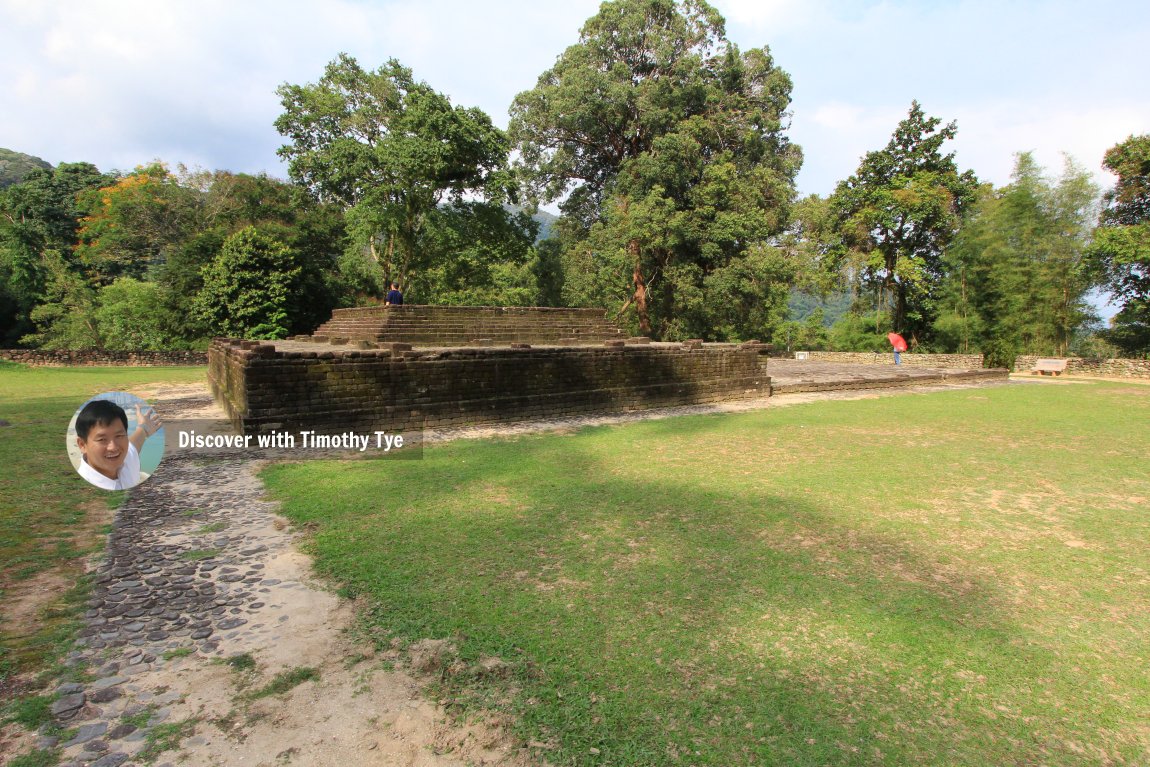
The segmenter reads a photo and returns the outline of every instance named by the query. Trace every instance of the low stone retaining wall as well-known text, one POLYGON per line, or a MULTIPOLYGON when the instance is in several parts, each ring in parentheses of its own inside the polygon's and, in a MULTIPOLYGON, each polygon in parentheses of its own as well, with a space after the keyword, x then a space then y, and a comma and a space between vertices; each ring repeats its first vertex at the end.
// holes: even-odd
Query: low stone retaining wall
POLYGON ((1150 379, 1150 360, 1113 358, 1109 359, 1099 358, 1063 358, 1032 355, 1020 355, 1015 359, 1014 373, 1030 373, 1038 359, 1065 359, 1067 363, 1066 374, 1072 374, 1111 377, 1136 378, 1150 379))
POLYGON ((557 348, 469 348, 418 351, 405 344, 391 344, 390 348, 297 350, 289 344, 279 351, 274 344, 216 338, 209 350, 209 379, 213 392, 238 430, 247 435, 280 430, 316 429, 330 432, 383 430, 395 432, 431 427, 444 427, 706 403, 769 395, 769 379, 760 369, 758 351, 753 347, 724 344, 663 344, 610 342, 610 346, 557 348))
POLYGON ((208 364, 208 356, 207 352, 187 351, 113 351, 91 350, 39 350, 7 349, 0 351, 0 359, 35 366, 200 366, 208 364))
MULTIPOLYGON (((934 354, 905 352, 900 355, 902 366, 944 369, 961 369, 966 370, 982 368, 984 364, 984 357, 980 354, 934 354)), ((808 351, 798 351, 794 353, 796 359, 802 359, 801 355, 806 355, 805 359, 844 364, 893 365, 893 353, 808 351)))

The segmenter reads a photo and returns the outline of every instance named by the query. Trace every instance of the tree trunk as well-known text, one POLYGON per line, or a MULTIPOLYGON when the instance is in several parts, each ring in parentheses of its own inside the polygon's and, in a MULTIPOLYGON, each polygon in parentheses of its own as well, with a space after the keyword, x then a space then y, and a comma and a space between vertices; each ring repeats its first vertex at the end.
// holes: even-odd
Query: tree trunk
POLYGON ((906 309, 907 303, 905 285, 899 282, 892 283, 892 289, 894 300, 894 305, 892 321, 892 331, 902 333, 906 331, 905 325, 906 309))
POLYGON ((632 258, 634 265, 633 277, 634 297, 641 330, 645 335, 651 335, 651 326, 647 301, 648 292, 646 282, 642 272, 642 266, 640 258, 640 246, 638 240, 633 239, 628 242, 628 251, 632 258))

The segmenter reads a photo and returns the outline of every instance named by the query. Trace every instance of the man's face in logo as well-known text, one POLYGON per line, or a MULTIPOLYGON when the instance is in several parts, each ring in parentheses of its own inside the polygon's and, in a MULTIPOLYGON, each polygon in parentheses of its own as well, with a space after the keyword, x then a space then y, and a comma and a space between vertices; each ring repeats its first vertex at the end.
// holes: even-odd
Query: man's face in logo
POLYGON ((90 429, 86 440, 77 436, 77 444, 87 463, 101 474, 111 479, 116 479, 128 453, 129 439, 125 426, 118 419, 108 424, 97 423, 90 429))

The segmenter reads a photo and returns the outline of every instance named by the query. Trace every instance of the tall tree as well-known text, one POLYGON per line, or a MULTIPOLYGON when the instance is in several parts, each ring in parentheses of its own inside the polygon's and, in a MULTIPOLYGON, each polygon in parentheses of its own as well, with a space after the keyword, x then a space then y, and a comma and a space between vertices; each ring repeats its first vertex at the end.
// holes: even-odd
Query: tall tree
POLYGON ((745 333, 758 323, 746 314, 734 320, 735 329, 719 331, 729 318, 715 317, 734 277, 742 282, 775 279, 758 253, 740 266, 752 243, 764 241, 785 226, 802 154, 785 133, 792 81, 763 48, 742 53, 726 39, 723 17, 703 0, 622 0, 605 4, 582 28, 579 43, 568 48, 532 89, 515 97, 509 131, 520 154, 524 183, 535 201, 561 199, 571 272, 565 290, 582 292, 580 303, 615 298, 634 311, 640 330, 654 335, 745 333))
POLYGON ((411 273, 429 268, 429 253, 423 248, 427 222, 443 204, 462 205, 466 198, 482 197, 499 203, 508 189, 505 170, 509 147, 506 135, 492 125, 489 117, 479 109, 452 106, 448 98, 413 77, 412 72, 393 59, 374 72, 363 70, 354 58, 341 53, 316 84, 281 86, 278 91, 284 110, 274 125, 290 142, 279 149, 280 156, 288 160, 290 178, 306 186, 321 200, 336 201, 347 208, 350 228, 382 268, 384 277, 406 283, 411 273))
POLYGON ((1115 188, 1107 193, 1090 255, 1093 267, 1100 280, 1121 302, 1121 307, 1105 337, 1127 354, 1150 355, 1150 134, 1130 138, 1107 151, 1103 165, 1119 177, 1115 188))
POLYGON ((102 348, 102 341, 96 317, 97 293, 83 276, 69 264, 60 251, 48 250, 43 255, 42 262, 45 274, 44 292, 40 300, 27 316, 35 330, 19 339, 21 343, 48 349, 81 349, 102 348))
POLYGON ((928 337, 935 310, 936 291, 943 275, 942 254, 959 229, 962 216, 976 196, 977 182, 972 170, 959 173, 952 154, 942 154, 942 145, 958 133, 954 121, 940 128, 941 119, 927 117, 916 100, 905 119, 900 122, 886 148, 866 154, 855 174, 839 184, 832 198, 842 236, 851 253, 862 285, 876 293, 880 303, 889 307, 891 329, 921 341, 928 337))
POLYGON ((1097 209, 1098 191, 1087 172, 1068 159, 1062 175, 1056 182, 1047 178, 1030 153, 1021 153, 1017 159, 1011 184, 999 190, 984 188, 966 223, 944 257, 949 280, 944 288, 939 333, 948 348, 962 348, 964 343, 980 349, 992 364, 1010 366, 1019 353, 1065 355, 1076 332, 1094 319, 1086 296, 1093 283, 1083 263, 1097 209))

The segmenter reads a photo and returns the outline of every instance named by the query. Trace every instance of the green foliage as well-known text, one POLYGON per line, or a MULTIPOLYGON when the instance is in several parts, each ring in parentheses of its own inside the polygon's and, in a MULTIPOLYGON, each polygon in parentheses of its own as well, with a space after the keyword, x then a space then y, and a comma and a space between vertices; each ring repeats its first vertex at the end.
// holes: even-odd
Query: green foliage
POLYGON ((201 196, 169 171, 163 164, 158 162, 134 171, 99 189, 89 190, 80 195, 80 204, 85 214, 80 220, 76 257, 96 285, 105 285, 122 276, 142 278, 195 230, 200 218, 201 196))
POLYGON ((958 130, 953 122, 939 128, 940 119, 926 117, 918 102, 914 101, 906 119, 900 122, 886 148, 866 154, 855 174, 839 184, 831 200, 836 219, 836 233, 842 243, 832 248, 863 288, 874 293, 882 306, 888 307, 888 329, 904 333, 910 341, 928 340, 936 309, 937 288, 943 275, 942 253, 959 229, 963 214, 976 197, 977 182, 972 171, 959 173, 952 154, 941 154, 943 143, 954 138, 958 130))
POLYGON ((168 661, 189 657, 195 654, 195 649, 190 647, 181 647, 163 652, 162 657, 168 661))
POLYGON ((153 764, 161 754, 178 748, 181 741, 194 733, 196 720, 186 720, 182 722, 166 723, 159 724, 149 729, 146 734, 144 747, 138 752, 137 759, 145 764, 153 764))
POLYGON ((123 276, 99 291, 98 306, 95 315, 104 348, 114 350, 159 350, 181 348, 185 343, 175 331, 179 324, 178 319, 165 301, 165 292, 162 286, 153 282, 144 282, 123 276))
MULTIPOLYGON (((348 284, 339 267, 339 254, 346 248, 342 213, 334 207, 318 204, 297 187, 262 176, 205 171, 172 173, 158 162, 120 178, 105 176, 87 164, 63 165, 51 171, 34 171, 27 180, 0 193, 0 300, 0 330, 9 340, 55 348, 159 349, 201 347, 212 330, 194 304, 203 286, 203 269, 216 259, 228 236, 253 224, 291 248, 300 271, 294 287, 306 300, 292 302, 286 318, 286 332, 308 332, 328 317, 348 284)), ((278 334, 284 323, 276 322, 260 332, 278 334)))
POLYGON ((536 298, 533 305, 555 307, 563 306, 564 285, 566 277, 563 266, 563 250, 561 242, 557 237, 537 241, 530 267, 536 284, 536 298))
POLYGON ((155 704, 145 706, 134 714, 121 716, 121 723, 130 725, 138 729, 142 729, 146 727, 158 708, 155 704))
POLYGON ((795 204, 790 224, 778 239, 780 246, 787 250, 799 269, 794 287, 803 293, 825 299, 832 295, 839 295, 840 306, 832 310, 832 320, 849 308, 850 299, 840 298, 851 292, 845 288, 850 275, 842 269, 846 260, 847 248, 839 229, 838 214, 831 198, 821 198, 817 195, 810 195, 795 204))
POLYGON ((265 686, 252 691, 245 696, 250 700, 254 700, 266 697, 281 695, 308 681, 319 680, 320 674, 317 669, 309 667, 296 667, 279 673, 265 686))
POLYGON ((1123 351, 1108 340, 1101 323, 1093 323, 1082 328, 1071 341, 1068 351, 1071 356, 1085 358, 1095 358, 1108 359, 1122 357, 1123 351))
POLYGON ((32 171, 40 169, 45 170, 51 170, 51 164, 41 158, 0 147, 0 190, 22 182, 32 171))
POLYGON ((45 272, 45 288, 39 304, 31 310, 29 317, 36 330, 22 338, 20 342, 48 349, 90 349, 102 347, 102 340, 96 319, 97 293, 79 273, 70 269, 65 257, 55 251, 45 251, 41 256, 41 265, 45 272))
POLYGON ((181 183, 195 190, 200 199, 200 215, 195 231, 170 250, 153 272, 154 280, 164 288, 164 300, 174 335, 186 342, 209 336, 210 332, 192 306, 196 296, 203 287, 203 268, 215 259, 227 236, 252 225, 291 248, 301 271, 296 289, 305 300, 292 302, 288 317, 289 333, 309 332, 329 317, 332 307, 339 305, 341 294, 348 290, 348 278, 340 264, 341 254, 346 250, 343 216, 336 206, 318 204, 299 188, 263 175, 254 176, 217 171, 183 175, 181 183))
POLYGON ((71 256, 81 211, 76 196, 87 189, 97 187, 109 182, 112 178, 101 174, 95 166, 85 163, 65 163, 54 169, 36 169, 27 174, 23 181, 0 191, 0 345, 12 346, 36 329, 30 315, 35 307, 44 300, 50 282, 59 282, 61 266, 67 271, 75 270, 71 256))
POLYGON ((1086 171, 1068 160, 1061 178, 1055 182, 1046 178, 1029 153, 1019 154, 1011 184, 999 190, 984 189, 967 222, 944 259, 949 275, 941 303, 944 310, 936 327, 940 348, 947 351, 974 348, 985 354, 989 365, 1010 367, 1018 354, 1065 355, 1074 337, 1095 318, 1087 297, 1093 281, 1084 261, 1099 194, 1086 171))
POLYGON ((462 210, 465 197, 479 195, 499 202, 508 188, 504 171, 508 150, 507 138, 480 109, 453 107, 448 98, 413 78, 412 72, 393 59, 372 73, 361 68, 354 58, 343 54, 328 65, 320 82, 301 86, 286 84, 277 89, 285 112, 276 121, 276 129, 292 142, 281 147, 278 154, 289 161, 290 178, 306 186, 318 199, 336 201, 347 209, 349 228, 357 248, 366 250, 381 268, 383 278, 407 285, 410 277, 438 265, 446 255, 427 245, 426 234, 437 226, 433 220, 445 214, 440 203, 451 203, 451 210, 462 210))
POLYGON ((482 203, 461 202, 437 208, 425 220, 421 247, 427 267, 424 271, 414 274, 406 286, 405 299, 408 303, 434 303, 464 305, 532 305, 538 294, 528 262, 531 257, 536 225, 528 215, 522 212, 513 214, 499 206, 482 203))
POLYGON ((296 265, 295 254, 279 241, 261 233, 254 227, 248 227, 228 237, 215 260, 203 269, 204 286, 195 301, 194 308, 213 333, 234 337, 275 339, 288 335, 288 308, 302 270, 296 265))
POLYGON ((828 348, 830 340, 822 308, 816 308, 801 321, 789 320, 781 324, 778 330, 772 337, 772 341, 778 346, 786 351, 803 350, 822 350, 828 348))
POLYGON ((1150 355, 1150 134, 1130 138, 1110 149, 1105 156, 1104 166, 1119 177, 1115 188, 1106 195, 1106 202, 1089 256, 1091 267, 1101 283, 1119 299, 1121 306, 1110 329, 1102 333, 1105 339, 1129 355, 1150 355))
POLYGON ((61 754, 58 751, 37 749, 30 752, 16 756, 6 764, 10 767, 54 767, 60 763, 61 754))
POLYGON ((788 303, 788 317, 794 320, 803 321, 815 312, 819 312, 823 318, 824 325, 829 327, 851 308, 853 299, 849 292, 835 292, 822 296, 798 290, 793 290, 788 303))
POLYGON ((785 136, 785 111, 789 103, 791 82, 764 47, 743 53, 725 38, 723 17, 701 0, 625 0, 604 5, 582 28, 579 43, 568 48, 551 69, 541 75, 534 89, 516 96, 509 130, 519 152, 524 183, 533 199, 563 200, 567 300, 583 304, 622 303, 642 333, 668 337, 700 333, 709 311, 707 292, 736 301, 707 337, 733 337, 759 333, 768 323, 759 313, 742 311, 742 296, 765 295, 769 289, 752 281, 764 273, 759 255, 740 265, 751 243, 763 241, 783 228, 793 195, 793 182, 802 154, 785 136), (735 278, 753 283, 733 286, 735 278))
POLYGON ((236 672, 246 673, 256 670, 256 662, 253 656, 249 653, 243 653, 230 656, 222 661, 236 672))
POLYGON ((829 346, 836 351, 875 352, 889 352, 891 347, 887 337, 889 316, 881 310, 863 314, 853 311, 842 315, 831 327, 828 332, 829 346))
POLYGON ((50 709, 55 700, 55 696, 31 695, 14 700, 3 708, 3 722, 8 723, 16 723, 28 730, 34 730, 53 721, 53 716, 50 709))
MULTIPOLYGON (((785 320, 791 285, 795 282, 798 268, 782 249, 756 244, 703 278, 703 307, 697 313, 697 332, 681 332, 678 337, 701 337, 727 341, 762 340, 773 338, 777 327, 785 320)), ((681 319, 690 318, 691 312, 679 312, 681 319)))

